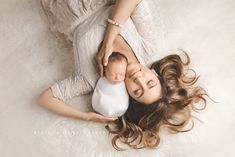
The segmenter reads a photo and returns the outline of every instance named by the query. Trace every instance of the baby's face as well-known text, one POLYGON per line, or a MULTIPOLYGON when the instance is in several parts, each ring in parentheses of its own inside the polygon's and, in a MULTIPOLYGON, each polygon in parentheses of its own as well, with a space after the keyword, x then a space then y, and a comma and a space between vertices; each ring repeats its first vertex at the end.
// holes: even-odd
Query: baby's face
POLYGON ((127 62, 123 60, 124 61, 116 61, 109 63, 108 64, 105 70, 105 76, 110 82, 115 84, 124 81, 125 77, 126 70, 127 66, 127 62))

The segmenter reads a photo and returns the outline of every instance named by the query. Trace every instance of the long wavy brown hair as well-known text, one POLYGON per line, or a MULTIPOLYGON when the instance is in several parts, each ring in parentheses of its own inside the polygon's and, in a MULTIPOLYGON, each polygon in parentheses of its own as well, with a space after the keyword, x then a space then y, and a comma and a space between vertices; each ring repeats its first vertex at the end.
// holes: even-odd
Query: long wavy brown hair
POLYGON ((120 147, 117 143, 119 141, 131 147, 136 149, 143 148, 155 148, 159 145, 160 141, 159 131, 162 126, 168 129, 170 133, 176 133, 189 131, 194 127, 192 111, 200 111, 206 108, 207 102, 206 97, 210 98, 207 93, 203 88, 196 84, 199 77, 193 69, 189 69, 188 66, 190 63, 190 59, 187 53, 182 50, 186 57, 186 61, 183 61, 179 55, 175 54, 169 55, 160 60, 156 61, 151 65, 151 69, 155 70, 159 76, 159 79, 162 86, 162 92, 163 94, 161 98, 155 102, 149 105, 142 104, 136 101, 130 97, 130 101, 128 109, 126 113, 115 121, 107 125, 106 128, 110 133, 114 135, 112 139, 112 144, 114 148, 120 151, 125 149, 120 147), (189 73, 189 71, 193 71, 193 76, 189 73))

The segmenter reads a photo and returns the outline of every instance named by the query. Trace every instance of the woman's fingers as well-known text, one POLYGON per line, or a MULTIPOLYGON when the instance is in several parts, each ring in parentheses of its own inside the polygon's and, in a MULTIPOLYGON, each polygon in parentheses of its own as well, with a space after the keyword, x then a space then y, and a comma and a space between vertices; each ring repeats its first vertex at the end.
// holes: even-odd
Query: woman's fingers
POLYGON ((99 62, 98 65, 100 76, 103 77, 103 68, 104 70, 102 62, 99 62))
POLYGON ((118 117, 104 117, 103 115, 103 119, 106 123, 109 122, 115 121, 117 118, 118 117))
POLYGON ((107 66, 108 62, 108 59, 110 55, 111 55, 113 50, 113 46, 112 45, 103 43, 103 44, 100 50, 97 54, 96 56, 96 60, 98 65, 100 76, 103 76, 104 66, 107 66))
POLYGON ((112 53, 112 47, 106 52, 105 53, 103 59, 103 65, 106 66, 107 66, 108 62, 108 59, 109 57, 112 53))
POLYGON ((97 118, 96 116, 97 120, 96 118, 97 122, 106 123, 113 121, 117 119, 117 117, 106 117, 102 115, 97 114, 97 118))
POLYGON ((103 75, 103 68, 102 57, 103 59, 102 55, 102 51, 99 51, 96 57, 97 64, 99 69, 98 68, 101 78, 103 75))
POLYGON ((92 121, 103 123, 107 123, 113 121, 117 119, 117 117, 106 117, 102 115, 98 114, 94 112, 89 112, 88 115, 88 119, 92 121))

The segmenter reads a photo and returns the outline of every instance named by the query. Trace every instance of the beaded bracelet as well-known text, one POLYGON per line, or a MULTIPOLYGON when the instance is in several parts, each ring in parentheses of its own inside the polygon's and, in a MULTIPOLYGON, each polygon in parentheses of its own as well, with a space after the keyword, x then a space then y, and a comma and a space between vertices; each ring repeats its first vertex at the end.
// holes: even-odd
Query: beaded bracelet
POLYGON ((123 26, 121 24, 113 20, 108 18, 107 21, 108 22, 116 26, 121 28, 123 26))

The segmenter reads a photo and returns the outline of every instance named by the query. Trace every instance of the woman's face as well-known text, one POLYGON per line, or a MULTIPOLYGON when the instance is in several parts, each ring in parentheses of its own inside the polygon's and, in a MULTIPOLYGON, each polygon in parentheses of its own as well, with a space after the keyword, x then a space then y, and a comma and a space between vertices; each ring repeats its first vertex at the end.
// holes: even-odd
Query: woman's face
POLYGON ((161 89, 162 88, 156 72, 142 65, 137 63, 132 63, 134 64, 130 64, 127 66, 126 73, 125 82, 129 95, 137 101, 146 104, 150 104, 156 101, 162 96, 161 89))

